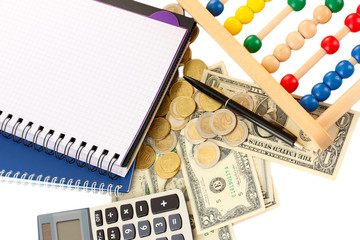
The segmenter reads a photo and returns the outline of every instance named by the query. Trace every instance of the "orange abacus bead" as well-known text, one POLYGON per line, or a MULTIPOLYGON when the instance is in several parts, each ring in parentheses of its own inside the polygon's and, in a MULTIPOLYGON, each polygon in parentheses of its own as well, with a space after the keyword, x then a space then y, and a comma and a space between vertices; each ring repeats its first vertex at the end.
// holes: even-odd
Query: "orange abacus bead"
POLYGON ((315 36, 315 35, 317 31, 317 27, 315 22, 311 20, 303 20, 299 25, 298 30, 305 39, 309 39, 315 36))
POLYGON ((277 71, 279 69, 280 65, 280 63, 278 59, 273 55, 267 55, 262 61, 262 65, 269 73, 273 73, 277 71))
POLYGON ((275 57, 280 61, 278 62, 284 62, 288 60, 290 58, 291 54, 291 50, 289 46, 285 44, 280 44, 274 49, 273 53, 275 57))
POLYGON ((305 44, 305 40, 304 38, 299 32, 295 31, 293 32, 292 32, 287 36, 286 41, 287 45, 293 50, 297 50, 301 49, 304 45, 305 44))
POLYGON ((317 22, 321 24, 325 24, 330 21, 330 20, 332 17, 332 12, 327 6, 323 5, 321 5, 315 9, 313 14, 314 18, 317 22))

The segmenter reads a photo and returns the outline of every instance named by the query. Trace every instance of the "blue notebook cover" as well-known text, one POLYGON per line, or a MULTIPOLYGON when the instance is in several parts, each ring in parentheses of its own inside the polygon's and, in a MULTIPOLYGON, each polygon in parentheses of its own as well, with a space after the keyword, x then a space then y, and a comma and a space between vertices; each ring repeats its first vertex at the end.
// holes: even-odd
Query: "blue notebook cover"
POLYGON ((100 175, 97 171, 93 172, 89 171, 87 167, 81 168, 73 164, 68 163, 64 159, 60 160, 51 155, 41 152, 35 151, 34 148, 25 146, 21 143, 17 143, 0 135, 0 176, 3 177, 15 178, 40 184, 48 184, 56 186, 61 186, 69 188, 82 189, 95 192, 99 191, 103 192, 124 193, 129 192, 135 164, 132 165, 126 177, 115 180, 110 179, 107 175, 100 175))

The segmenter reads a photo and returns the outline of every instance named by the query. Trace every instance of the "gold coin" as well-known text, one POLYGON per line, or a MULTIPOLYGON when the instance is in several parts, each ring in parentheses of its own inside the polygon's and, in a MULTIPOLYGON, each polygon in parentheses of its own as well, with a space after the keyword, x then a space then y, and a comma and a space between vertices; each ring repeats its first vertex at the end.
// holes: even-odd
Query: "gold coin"
POLYGON ((175 13, 182 15, 184 15, 184 10, 179 4, 171 3, 173 4, 169 4, 164 7, 165 10, 175 13))
POLYGON ((160 178, 167 179, 174 177, 176 175, 180 168, 181 162, 179 156, 175 153, 171 152, 163 155, 160 157, 158 159, 155 163, 155 167, 154 168, 156 173, 160 178))
POLYGON ((157 117, 163 116, 167 114, 169 110, 169 108, 171 101, 169 97, 170 96, 165 95, 163 100, 156 114, 156 118, 157 117))
POLYGON ((210 125, 210 119, 213 113, 211 112, 207 112, 201 115, 196 123, 196 130, 198 131, 199 135, 203 137, 204 138, 212 138, 216 136, 216 134, 211 130, 210 125))
POLYGON ((194 156, 195 160, 198 165, 203 168, 210 168, 212 167, 219 161, 220 157, 220 150, 218 146, 215 143, 211 142, 204 142, 199 145, 199 146, 195 151, 194 156))
POLYGON ((198 26, 196 26, 193 31, 190 37, 190 43, 192 43, 196 40, 198 36, 200 31, 198 26))
POLYGON ((208 69, 207 65, 201 60, 199 59, 192 59, 186 63, 183 70, 183 74, 185 75, 193 78, 200 81, 203 73, 203 71, 208 69))
POLYGON ((227 109, 221 109, 214 112, 214 113, 210 119, 210 127, 213 132, 218 135, 225 135, 229 133, 235 128, 237 121, 236 117, 234 113, 227 109))
POLYGON ((253 111, 254 105, 253 99, 247 94, 243 93, 239 93, 239 94, 234 95, 231 99, 243 106, 250 110, 251 111, 253 111))
POLYGON ((155 166, 154 168, 156 173, 160 178, 165 179, 169 179, 175 176, 178 172, 178 170, 173 172, 169 173, 164 172, 160 165, 161 164, 157 161, 155 162, 155 166))
POLYGON ((175 131, 170 131, 170 134, 165 137, 164 139, 158 140, 150 139, 150 143, 155 152, 159 154, 163 154, 171 152, 176 146, 177 142, 177 138, 175 133, 173 132, 175 131))
POLYGON ((201 136, 200 135, 196 129, 196 123, 198 119, 196 118, 194 119, 192 119, 186 126, 184 132, 185 137, 190 143, 195 144, 199 144, 205 141, 205 140, 206 139, 201 136))
POLYGON ((176 111, 181 117, 185 118, 189 116, 194 112, 196 108, 196 104, 194 100, 190 97, 182 97, 177 103, 175 107, 176 107, 176 111))
POLYGON ((197 107, 197 109, 195 110, 200 111, 205 111, 205 110, 201 108, 199 101, 199 97, 201 92, 197 90, 196 90, 192 97, 196 103, 197 107))
POLYGON ((181 80, 175 83, 174 83, 170 90, 169 95, 171 100, 173 100, 178 97, 181 96, 187 96, 191 97, 193 93, 194 89, 192 85, 186 81, 185 80, 181 80))
POLYGON ((192 56, 192 52, 190 48, 189 46, 186 51, 182 59, 180 64, 181 66, 186 64, 187 62, 191 60, 192 56))
POLYGON ((154 151, 151 147, 147 145, 143 145, 140 149, 137 156, 137 159, 135 167, 137 169, 147 169, 151 167, 155 161, 156 155, 154 151))
POLYGON ((183 96, 180 96, 176 98, 171 102, 169 109, 170 114, 176 119, 181 120, 185 118, 181 117, 177 111, 176 106, 179 101, 179 100, 183 98, 183 96))
POLYGON ((181 162, 180 158, 178 154, 173 152, 169 152, 169 153, 162 155, 158 160, 160 163, 160 167, 167 173, 171 173, 179 169, 181 162))
POLYGON ((235 147, 239 145, 245 141, 248 136, 248 127, 243 121, 239 121, 233 131, 223 137, 223 141, 229 145, 230 146, 235 147))
POLYGON ((189 117, 188 117, 184 119, 177 119, 172 116, 170 112, 168 112, 167 116, 166 114, 166 119, 170 122, 171 128, 172 130, 177 131, 183 129, 185 127, 189 120, 189 117))
MULTIPOLYGON (((215 111, 221 107, 222 105, 222 104, 210 97, 203 93, 200 93, 199 99, 199 103, 202 109, 209 112, 211 111, 215 111)), ((223 92, 219 89, 214 87, 212 87, 216 90, 221 93, 223 92)))
POLYGON ((148 132, 150 137, 156 140, 162 139, 166 137, 169 134, 170 130, 170 124, 165 118, 159 117, 160 118, 155 118, 152 123, 148 132))

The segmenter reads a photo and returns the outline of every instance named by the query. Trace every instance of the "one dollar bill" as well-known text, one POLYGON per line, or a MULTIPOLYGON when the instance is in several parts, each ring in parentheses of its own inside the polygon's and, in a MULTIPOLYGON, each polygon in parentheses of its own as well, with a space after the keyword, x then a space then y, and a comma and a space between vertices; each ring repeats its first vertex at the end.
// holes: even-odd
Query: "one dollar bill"
POLYGON ((201 168, 196 163, 193 156, 195 146, 186 140, 182 132, 179 136, 177 149, 182 161, 181 169, 184 176, 187 191, 194 217, 197 234, 202 234, 239 221, 248 218, 264 211, 265 210, 264 201, 255 167, 250 157, 245 154, 233 151, 225 147, 220 147, 220 159, 214 168, 207 169, 201 168))
MULTIPOLYGON (((244 119, 249 128, 249 135, 247 141, 237 147, 232 149, 239 152, 246 152, 253 156, 272 161, 321 176, 330 179, 335 179, 339 170, 352 134, 359 116, 359 112, 349 111, 345 114, 329 129, 330 133, 335 140, 325 151, 321 151, 317 146, 267 95, 261 88, 254 84, 227 76, 209 71, 205 70, 201 80, 205 84, 219 88, 223 91, 226 96, 231 97, 238 93, 246 93, 254 100, 254 112, 266 118, 271 119, 285 128, 297 136, 299 142, 305 146, 303 150, 288 145, 272 135, 244 119)), ((318 109, 311 114, 315 119, 328 108, 329 104, 321 103, 318 109)), ((215 142, 222 147, 226 145, 220 141, 215 142)))

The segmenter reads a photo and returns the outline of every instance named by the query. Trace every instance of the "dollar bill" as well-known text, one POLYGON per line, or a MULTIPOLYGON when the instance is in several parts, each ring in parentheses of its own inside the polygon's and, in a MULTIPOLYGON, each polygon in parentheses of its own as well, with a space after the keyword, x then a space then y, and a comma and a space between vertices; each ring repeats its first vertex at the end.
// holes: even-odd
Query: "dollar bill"
MULTIPOLYGON (((208 85, 220 88, 229 98, 237 93, 242 92, 248 94, 254 101, 254 111, 258 114, 274 121, 297 136, 300 143, 304 145, 305 149, 299 149, 288 145, 272 135, 251 123, 245 120, 249 128, 249 135, 247 141, 233 149, 239 152, 246 152, 253 156, 272 161, 288 166, 308 172, 330 179, 335 179, 339 170, 352 134, 359 116, 359 112, 349 111, 340 118, 329 130, 330 133, 335 140, 325 151, 321 151, 317 146, 265 93, 262 89, 255 84, 240 80, 217 73, 205 70, 202 77, 201 81, 208 85)), ((311 114, 315 119, 328 108, 329 104, 321 103, 318 109, 311 114)), ((221 146, 225 144, 220 141, 216 143, 221 146)))
MULTIPOLYGON (((193 215, 191 206, 187 192, 185 181, 181 168, 179 171, 173 178, 165 180, 157 176, 153 165, 152 167, 145 171, 148 184, 151 192, 159 192, 166 191, 174 189, 180 189, 184 193, 185 199, 187 203, 193 236, 194 240, 236 240, 232 225, 225 226, 203 234, 199 235, 197 234, 196 227, 193 215)), ((157 158, 161 156, 162 155, 157 155, 157 158)), ((177 152, 176 148, 173 152, 177 152)))
POLYGON ((272 180, 270 166, 270 162, 256 157, 252 157, 258 177, 262 191, 263 196, 265 204, 266 205, 269 203, 273 202, 274 198, 273 182, 272 180))
POLYGON ((143 170, 135 169, 133 176, 131 188, 129 192, 130 193, 123 193, 116 197, 117 196, 112 196, 112 202, 138 197, 151 194, 150 193, 149 185, 148 183, 145 175, 145 171, 143 170))
POLYGON ((264 202, 259 182, 255 168, 251 159, 245 154, 233 151, 226 147, 220 147, 221 156, 219 161, 214 168, 207 169, 201 168, 196 164, 193 156, 194 146, 185 139, 182 131, 178 139, 177 149, 182 161, 181 169, 184 177, 188 195, 192 207, 197 233, 200 234, 231 224, 259 213, 265 210, 264 202))
POLYGON ((208 68, 210 71, 226 75, 228 75, 227 69, 225 63, 221 61, 221 62, 215 64, 208 67, 208 68))

